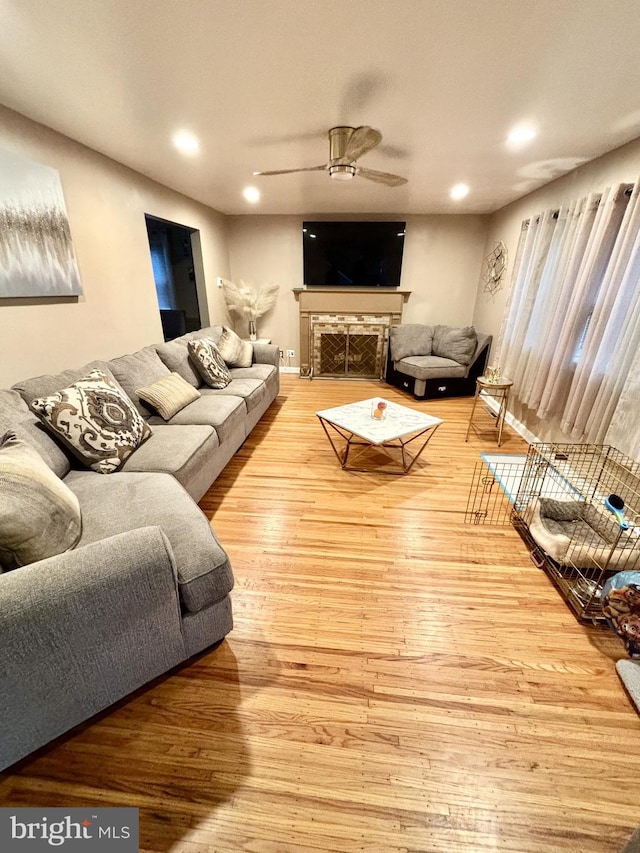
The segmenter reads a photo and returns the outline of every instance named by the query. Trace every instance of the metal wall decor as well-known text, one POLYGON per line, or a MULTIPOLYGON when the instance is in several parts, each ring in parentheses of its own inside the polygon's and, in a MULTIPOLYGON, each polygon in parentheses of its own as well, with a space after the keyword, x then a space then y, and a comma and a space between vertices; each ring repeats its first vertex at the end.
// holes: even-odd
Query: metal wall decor
POLYGON ((507 248, 504 242, 500 241, 495 244, 493 251, 488 254, 485 259, 485 269, 483 277, 484 292, 492 294, 498 291, 502 287, 503 277, 507 268, 507 248))

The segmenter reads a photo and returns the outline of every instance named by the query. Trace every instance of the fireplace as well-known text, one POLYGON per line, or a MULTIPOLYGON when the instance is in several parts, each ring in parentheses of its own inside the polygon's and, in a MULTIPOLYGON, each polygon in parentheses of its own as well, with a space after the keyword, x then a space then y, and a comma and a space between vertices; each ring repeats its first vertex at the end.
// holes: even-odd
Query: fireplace
POLYGON ((312 376, 330 378, 382 378, 384 370, 389 323, 387 317, 356 315, 312 315, 311 349, 312 353, 312 376))
POLYGON ((401 322, 403 305, 410 292, 375 288, 350 289, 338 288, 315 288, 294 291, 299 301, 300 315, 300 360, 302 377, 317 378, 381 379, 384 375, 390 325, 401 322))

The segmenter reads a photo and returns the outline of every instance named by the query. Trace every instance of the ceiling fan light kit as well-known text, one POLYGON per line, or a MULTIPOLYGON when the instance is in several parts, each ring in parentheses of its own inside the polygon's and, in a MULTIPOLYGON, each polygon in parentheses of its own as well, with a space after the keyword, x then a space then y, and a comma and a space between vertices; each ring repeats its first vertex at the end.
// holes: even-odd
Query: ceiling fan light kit
POLYGON ((339 165, 331 165, 328 170, 331 178, 335 180, 346 181, 351 180, 356 174, 356 168, 352 165, 339 165))
POLYGON ((356 165, 357 160, 380 143, 382 139, 380 132, 368 126, 354 128, 346 126, 337 126, 328 131, 330 159, 327 163, 311 167, 254 172, 258 176, 269 176, 311 171, 327 171, 331 179, 342 181, 352 180, 356 176, 392 187, 403 185, 408 182, 404 177, 371 169, 364 169, 356 165))

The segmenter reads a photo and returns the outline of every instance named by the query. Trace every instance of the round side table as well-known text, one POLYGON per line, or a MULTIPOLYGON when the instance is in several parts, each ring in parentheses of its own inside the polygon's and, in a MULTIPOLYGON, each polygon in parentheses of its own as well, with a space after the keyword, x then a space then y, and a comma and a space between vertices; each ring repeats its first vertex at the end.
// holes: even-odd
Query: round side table
POLYGON ((494 398, 499 401, 499 407, 496 425, 498 432, 498 446, 501 446, 504 421, 508 405, 509 395, 513 382, 506 378, 502 378, 496 382, 490 382, 484 377, 478 377, 476 380, 476 389, 466 435, 465 442, 468 440, 478 399, 481 393, 494 398))

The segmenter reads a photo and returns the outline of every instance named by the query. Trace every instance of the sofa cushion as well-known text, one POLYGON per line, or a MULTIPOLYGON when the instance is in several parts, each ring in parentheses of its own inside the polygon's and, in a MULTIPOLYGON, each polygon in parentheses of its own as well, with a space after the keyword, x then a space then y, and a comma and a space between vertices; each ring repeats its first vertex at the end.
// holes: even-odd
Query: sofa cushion
POLYGON ((58 438, 85 464, 100 473, 111 473, 120 469, 130 454, 150 436, 151 430, 127 396, 113 378, 99 370, 91 370, 89 374, 50 396, 31 400, 32 409, 45 425, 58 438))
POLYGON ((390 347, 392 360, 397 361, 410 356, 431 355, 434 331, 434 327, 430 325, 416 324, 401 324, 390 326, 390 347))
POLYGON ((16 390, 0 389, 0 435, 11 429, 18 437, 32 445, 58 477, 63 478, 68 472, 71 466, 69 456, 50 435, 16 390))
POLYGON ((149 386, 170 374, 170 370, 160 358, 153 346, 148 346, 134 353, 115 358, 109 361, 110 370, 143 417, 148 417, 153 409, 138 397, 137 389, 149 386))
POLYGON ((218 458, 219 438, 212 426, 202 425, 169 425, 158 418, 160 424, 154 425, 151 437, 128 458, 123 466, 122 471, 131 472, 158 472, 172 474, 196 501, 204 494, 219 471, 218 458))
POLYGON ((232 367, 250 367, 253 360, 253 347, 249 341, 243 341, 234 331, 227 327, 223 327, 223 331, 217 344, 219 350, 225 362, 232 367))
POLYGON ((74 547, 79 540, 82 526, 80 508, 77 498, 63 482, 57 477, 35 449, 26 441, 21 440, 14 432, 8 430, 0 440, 0 571, 26 565, 61 553, 74 547))
MULTIPOLYGON (((70 489, 77 495, 83 508, 83 527, 80 545, 92 543, 117 533, 151 525, 160 527, 170 542, 177 570, 177 581, 183 610, 194 612, 224 598, 233 587, 233 578, 228 558, 216 538, 206 517, 174 478, 156 473, 120 473, 117 477, 97 478, 88 471, 72 471, 68 479, 70 489)), ((161 428, 169 433, 177 428, 161 428)))
POLYGON ((437 325, 435 329, 432 350, 433 355, 449 359, 464 365, 469 365, 476 350, 477 334, 473 326, 459 328, 437 325))
POLYGON ((222 335, 224 328, 223 326, 213 326, 209 327, 204 327, 195 331, 187 333, 179 339, 186 341, 204 337, 212 339, 217 346, 222 335))
POLYGON ((69 369, 57 374, 47 374, 23 380, 14 384, 12 388, 18 391, 29 407, 33 399, 48 396, 67 387, 93 370, 97 369, 112 377, 113 375, 106 361, 93 361, 79 368, 69 369))
POLYGON ((468 368, 453 360, 431 355, 433 356, 418 356, 406 358, 395 364, 395 370, 420 380, 461 377, 466 377, 468 368))
POLYGON ((264 384, 265 392, 270 402, 277 397, 279 390, 279 382, 280 376, 278 368, 271 364, 254 364, 249 368, 234 368, 230 369, 232 380, 241 379, 260 379, 264 384))
POLYGON ((187 346, 189 354, 193 363, 206 385, 215 389, 225 388, 231 382, 231 376, 224 360, 213 340, 209 338, 200 338, 187 341, 187 346))
MULTIPOLYGON (((233 395, 226 389, 222 391, 216 391, 212 389, 202 388, 200 397, 175 415, 167 424, 174 425, 200 425, 212 427, 215 431, 221 444, 234 439, 236 435, 240 433, 244 434, 244 422, 247 412, 246 405, 241 397, 233 395)), ((149 423, 155 425, 162 422, 157 416, 149 419, 149 423)))
POLYGON ((164 420, 168 420, 200 396, 200 392, 191 385, 178 374, 173 371, 146 388, 137 389, 137 394, 140 399, 157 411, 164 420))
MULTIPOLYGON (((267 394, 267 386, 265 382, 259 379, 244 377, 234 377, 226 388, 222 390, 210 389, 202 389, 203 396, 219 397, 228 394, 232 394, 243 399, 246 407, 246 412, 250 412, 259 405, 265 398, 267 394)), ((239 369, 241 373, 243 369, 239 369)))
POLYGON ((278 368, 270 363, 255 363, 247 368, 230 368, 230 374, 232 379, 258 379, 267 382, 278 376, 278 368))
POLYGON ((167 368, 171 371, 177 373, 186 381, 197 389, 202 383, 201 377, 193 364, 192 364, 187 346, 188 340, 183 337, 166 343, 156 346, 156 352, 167 368))
POLYGON ((268 364, 278 367, 280 363, 280 355, 278 346, 272 344, 268 344, 257 341, 252 341, 253 355, 253 363, 268 364))

